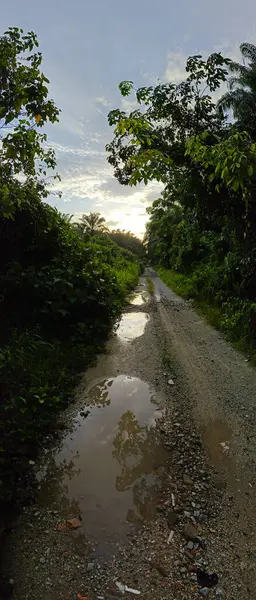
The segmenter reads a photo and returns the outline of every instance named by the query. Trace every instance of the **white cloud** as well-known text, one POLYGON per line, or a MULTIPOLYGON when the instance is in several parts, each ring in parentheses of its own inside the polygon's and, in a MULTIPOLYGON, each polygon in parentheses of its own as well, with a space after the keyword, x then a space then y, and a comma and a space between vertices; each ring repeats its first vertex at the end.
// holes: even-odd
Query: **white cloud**
POLYGON ((151 182, 146 187, 142 184, 134 188, 120 185, 113 175, 112 169, 106 161, 106 154, 102 152, 97 153, 93 151, 70 147, 64 147, 57 145, 59 155, 59 171, 61 175, 61 182, 54 184, 54 189, 62 192, 63 211, 74 212, 77 221, 82 214, 92 211, 100 211, 108 223, 113 222, 115 227, 132 231, 138 235, 143 236, 147 219, 146 208, 153 200, 159 196, 162 186, 156 182, 151 182), (74 207, 79 207, 78 211, 74 207))
POLYGON ((180 51, 176 52, 169 52, 167 59, 167 66, 165 71, 164 76, 165 81, 171 82, 177 84, 181 82, 187 76, 186 71, 186 65, 187 55, 180 51))
POLYGON ((121 110, 122 110, 129 113, 135 110, 138 108, 138 104, 135 95, 132 95, 128 97, 122 97, 121 102, 121 110))
POLYGON ((95 97, 94 100, 95 103, 100 104, 104 106, 110 106, 110 102, 107 100, 105 96, 100 96, 102 97, 95 97))
POLYGON ((118 224, 119 224, 118 221, 111 220, 107 220, 106 222, 108 227, 111 228, 117 228, 118 224))
MULTIPOLYGON (((58 143, 54 142, 49 142, 45 145, 49 148, 52 148, 56 153, 56 155, 60 154, 64 154, 75 155, 82 157, 91 156, 105 156, 105 152, 101 151, 98 151, 91 148, 88 148, 88 149, 75 146, 70 146, 62 145, 58 143)), ((93 141, 95 140, 90 140, 93 141)))

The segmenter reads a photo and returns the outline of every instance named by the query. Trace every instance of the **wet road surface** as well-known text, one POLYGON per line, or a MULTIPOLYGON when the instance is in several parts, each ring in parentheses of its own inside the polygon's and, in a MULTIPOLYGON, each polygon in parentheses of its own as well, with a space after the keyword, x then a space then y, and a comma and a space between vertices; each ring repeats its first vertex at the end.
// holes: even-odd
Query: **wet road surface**
POLYGON ((210 600, 255 600, 255 414, 256 380, 255 370, 186 302, 174 294, 150 271, 154 285, 154 298, 147 293, 145 277, 128 300, 126 309, 109 342, 106 354, 100 355, 96 365, 87 370, 77 392, 75 402, 60 418, 61 430, 52 436, 34 469, 38 484, 37 503, 25 509, 12 530, 6 555, 6 571, 15 581, 14 600, 31 600, 38 597, 48 600, 70 600, 87 597, 91 600, 102 600, 122 596, 116 580, 140 591, 142 598, 182 600, 206 597, 210 600), (201 592, 196 573, 198 567, 218 573, 219 583, 201 592))

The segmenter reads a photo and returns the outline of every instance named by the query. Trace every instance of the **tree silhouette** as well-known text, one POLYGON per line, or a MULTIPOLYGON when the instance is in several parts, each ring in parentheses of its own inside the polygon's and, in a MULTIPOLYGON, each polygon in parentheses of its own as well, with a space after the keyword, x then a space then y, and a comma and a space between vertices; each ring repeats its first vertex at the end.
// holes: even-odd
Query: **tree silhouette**
POLYGON ((240 48, 243 60, 243 64, 235 62, 230 62, 229 69, 231 76, 228 83, 229 91, 221 97, 218 103, 218 107, 225 113, 231 109, 240 129, 248 131, 254 138, 256 135, 256 46, 249 43, 241 43, 240 48))
POLYGON ((81 221, 77 225, 78 230, 82 233, 86 233, 91 235, 102 234, 107 233, 108 231, 105 218, 101 216, 99 212, 91 212, 88 214, 83 214, 81 221))
POLYGON ((127 410, 121 417, 119 421, 118 432, 113 441, 114 448, 112 453, 113 457, 118 461, 121 467, 121 473, 116 478, 116 487, 118 491, 122 492, 132 488, 133 500, 137 513, 132 509, 128 510, 127 519, 131 521, 147 517, 155 502, 156 495, 159 490, 159 481, 157 481, 156 472, 158 467, 163 465, 167 456, 155 435, 155 431, 145 426, 140 426, 133 412, 127 410))

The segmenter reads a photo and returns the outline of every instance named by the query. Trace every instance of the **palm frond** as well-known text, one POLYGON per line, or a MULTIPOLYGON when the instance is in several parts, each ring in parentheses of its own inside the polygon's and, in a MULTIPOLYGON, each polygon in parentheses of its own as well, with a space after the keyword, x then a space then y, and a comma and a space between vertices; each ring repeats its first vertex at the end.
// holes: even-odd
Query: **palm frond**
POLYGON ((229 91, 221 97, 217 104, 217 109, 224 114, 231 110, 238 126, 249 132, 256 130, 256 46, 249 43, 242 43, 240 48, 243 58, 247 60, 247 64, 240 64, 234 61, 229 64, 229 71, 232 75, 228 82, 229 91))
POLYGON ((228 67, 228 68, 230 72, 235 74, 239 77, 241 76, 245 76, 250 72, 250 68, 248 66, 235 62, 231 61, 228 67))
POLYGON ((82 215, 80 223, 82 228, 83 228, 84 232, 90 232, 91 234, 98 233, 105 233, 107 230, 106 222, 105 218, 100 215, 100 213, 94 212, 90 212, 92 213, 82 215))
MULTIPOLYGON (((240 103, 242 103, 246 102, 248 92, 241 88, 238 88, 229 92, 228 92, 221 97, 217 103, 217 107, 221 107, 224 111, 226 110, 233 109, 235 110, 240 103)), ((248 101, 249 103, 249 98, 248 101)))
POLYGON ((252 63, 256 63, 256 46, 250 43, 245 42, 240 45, 240 50, 243 57, 248 59, 252 61, 252 63))
POLYGON ((238 86, 242 85, 241 84, 241 81, 239 77, 231 77, 228 82, 228 86, 230 90, 232 90, 238 86))

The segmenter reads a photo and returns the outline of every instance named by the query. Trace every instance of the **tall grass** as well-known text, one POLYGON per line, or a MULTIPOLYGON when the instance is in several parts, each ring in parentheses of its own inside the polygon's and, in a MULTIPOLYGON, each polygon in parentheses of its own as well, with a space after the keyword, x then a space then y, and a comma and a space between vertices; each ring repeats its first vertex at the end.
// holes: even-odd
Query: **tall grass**
POLYGON ((225 333, 227 337, 235 346, 239 350, 250 354, 254 362, 256 362, 256 336, 255 332, 256 312, 256 303, 251 301, 239 298, 231 297, 225 302, 221 302, 216 295, 216 290, 213 289, 211 294, 211 283, 207 278, 204 284, 200 273, 195 270, 190 277, 186 275, 177 273, 159 266, 157 273, 164 283, 176 293, 186 299, 193 299, 194 306, 205 316, 211 325, 225 333))

